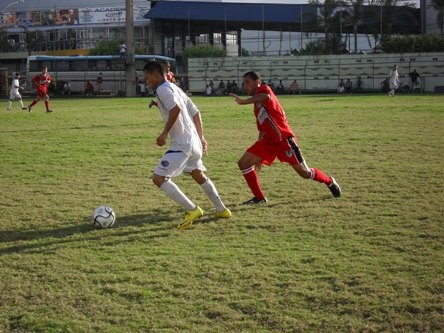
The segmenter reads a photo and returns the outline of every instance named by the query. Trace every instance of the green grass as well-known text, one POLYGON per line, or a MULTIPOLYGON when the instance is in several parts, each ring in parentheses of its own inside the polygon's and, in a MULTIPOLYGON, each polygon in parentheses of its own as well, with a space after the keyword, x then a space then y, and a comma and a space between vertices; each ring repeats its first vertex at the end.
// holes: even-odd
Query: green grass
POLYGON ((278 163, 260 173, 260 181, 269 201, 267 205, 255 208, 238 205, 252 196, 237 167, 236 161, 257 136, 252 106, 236 106, 231 98, 193 98, 202 111, 210 154, 203 159, 209 174, 234 217, 228 221, 214 221, 210 203, 198 186, 187 176, 178 177, 175 182, 208 213, 189 230, 175 230, 184 213, 151 183, 150 177, 165 149, 154 145, 163 123, 156 109, 147 110, 147 99, 52 99, 53 114, 45 114, 41 103, 32 112, 0 110, 0 332, 197 332, 444 332, 444 259, 443 207, 444 97, 432 95, 366 96, 331 96, 280 97, 308 164, 334 176, 342 186, 344 196, 335 200, 323 185, 300 178, 287 165, 278 163), (92 209, 106 203, 117 212, 115 228, 95 231, 90 221, 92 209))

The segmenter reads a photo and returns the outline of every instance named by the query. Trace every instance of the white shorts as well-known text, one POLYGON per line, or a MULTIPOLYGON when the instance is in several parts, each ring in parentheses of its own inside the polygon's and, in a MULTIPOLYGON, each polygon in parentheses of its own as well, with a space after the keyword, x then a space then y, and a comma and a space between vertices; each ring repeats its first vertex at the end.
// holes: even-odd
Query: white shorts
POLYGON ((202 171, 206 171, 202 161, 202 151, 201 146, 194 146, 190 154, 187 154, 180 150, 174 150, 174 148, 167 151, 161 159, 157 167, 153 173, 167 178, 171 178, 179 176, 183 172, 190 172, 197 169, 202 171))
POLYGON ((18 99, 22 99, 21 94, 19 92, 13 93, 15 92, 11 92, 10 95, 9 99, 11 100, 18 99))

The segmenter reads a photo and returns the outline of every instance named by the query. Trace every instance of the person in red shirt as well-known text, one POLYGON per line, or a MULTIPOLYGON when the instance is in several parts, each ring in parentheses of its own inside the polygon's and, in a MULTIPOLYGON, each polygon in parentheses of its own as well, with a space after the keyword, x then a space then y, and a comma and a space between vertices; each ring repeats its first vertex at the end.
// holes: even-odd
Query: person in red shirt
POLYGON ((27 107, 29 112, 32 112, 32 107, 36 104, 42 99, 44 100, 46 108, 46 112, 52 112, 52 111, 49 107, 49 97, 47 92, 49 84, 50 84, 51 80, 51 78, 47 71, 47 68, 48 67, 44 66, 40 69, 42 70, 40 74, 35 75, 33 79, 32 80, 36 88, 37 96, 31 104, 27 107))
POLYGON ((231 93, 230 96, 234 97, 236 103, 240 105, 249 104, 254 104, 254 111, 257 127, 259 131, 259 138, 243 155, 237 163, 246 181, 254 196, 255 197, 243 203, 247 205, 266 203, 267 199, 261 189, 258 179, 256 168, 258 172, 263 164, 270 166, 277 157, 282 162, 290 164, 295 171, 303 178, 310 179, 323 183, 329 188, 334 197, 340 197, 341 193, 340 187, 334 178, 327 175, 319 169, 313 168, 309 168, 301 153, 294 134, 289 125, 284 111, 277 98, 269 86, 265 84, 261 84, 261 76, 256 72, 252 71, 246 73, 243 77, 244 88, 247 94, 252 96, 246 99, 242 99, 235 94, 231 93))

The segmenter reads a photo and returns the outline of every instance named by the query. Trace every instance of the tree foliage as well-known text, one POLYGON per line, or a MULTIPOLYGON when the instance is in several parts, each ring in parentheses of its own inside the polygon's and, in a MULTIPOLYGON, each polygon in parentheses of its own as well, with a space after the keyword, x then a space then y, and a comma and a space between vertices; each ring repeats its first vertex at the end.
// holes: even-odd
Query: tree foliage
POLYGON ((444 0, 431 0, 429 6, 437 11, 436 22, 439 27, 440 27, 441 33, 441 39, 443 39, 444 37, 444 0))
POLYGON ((444 51, 444 41, 438 37, 433 35, 412 35, 410 36, 386 36, 383 41, 382 46, 382 51, 388 53, 398 53, 421 52, 440 52, 444 51))
POLYGON ((90 56, 91 55, 114 55, 119 53, 119 42, 114 40, 108 41, 109 40, 104 40, 99 42, 98 42, 97 46, 89 51, 90 56))
POLYGON ((312 55, 335 54, 339 54, 343 53, 343 45, 341 41, 341 37, 340 34, 334 34, 330 33, 327 38, 323 38, 318 40, 312 41, 307 43, 303 49, 299 51, 299 54, 306 55, 312 55))
POLYGON ((196 45, 194 46, 185 48, 184 53, 183 51, 183 56, 185 59, 192 58, 196 58, 217 57, 225 57, 226 55, 226 50, 221 48, 210 45, 196 45))

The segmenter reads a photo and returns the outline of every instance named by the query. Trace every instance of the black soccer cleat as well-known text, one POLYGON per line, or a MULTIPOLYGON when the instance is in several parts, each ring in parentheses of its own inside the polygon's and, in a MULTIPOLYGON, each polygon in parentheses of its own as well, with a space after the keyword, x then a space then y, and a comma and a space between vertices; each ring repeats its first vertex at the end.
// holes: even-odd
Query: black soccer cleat
POLYGON ((329 188, 331 192, 334 197, 339 198, 341 195, 341 189, 339 185, 333 177, 330 177, 332 181, 332 183, 327 187, 329 188))
POLYGON ((259 199, 255 197, 253 197, 253 198, 244 202, 243 201, 243 205, 249 205, 264 204, 268 202, 267 198, 259 199))

